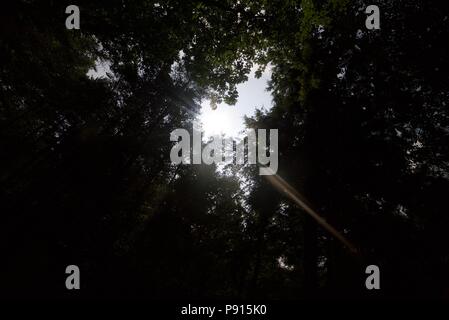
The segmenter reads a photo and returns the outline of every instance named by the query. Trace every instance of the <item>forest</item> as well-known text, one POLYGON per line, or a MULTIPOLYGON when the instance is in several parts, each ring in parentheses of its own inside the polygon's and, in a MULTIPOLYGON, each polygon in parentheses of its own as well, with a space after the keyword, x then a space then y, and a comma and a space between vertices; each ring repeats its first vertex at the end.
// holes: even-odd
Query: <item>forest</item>
POLYGON ((449 8, 445 3, 426 0, 233 0, 111 0, 105 1, 7 0, 0 11, 0 298, 92 299, 113 298, 238 300, 293 301, 308 299, 346 299, 449 298, 449 89, 449 8), (278 129, 278 166, 274 176, 259 175, 259 164, 244 162, 224 165, 173 163, 169 157, 174 144, 169 135, 176 129, 192 130, 205 100, 211 101, 211 109, 224 102, 232 109, 239 98, 237 86, 246 81, 254 67, 258 77, 269 67, 272 75, 267 87, 273 101, 271 108, 259 108, 244 120, 248 130, 278 129), (66 290, 66 270, 68 265, 77 265, 81 275, 81 290, 66 290), (370 265, 379 266, 381 290, 367 290, 365 269, 370 265), (380 9, 380 29, 367 30, 365 9, 372 4, 380 9), (66 29, 66 6, 75 5, 80 9, 80 29, 66 29), (106 77, 92 77, 87 74, 101 62, 111 67, 106 77))

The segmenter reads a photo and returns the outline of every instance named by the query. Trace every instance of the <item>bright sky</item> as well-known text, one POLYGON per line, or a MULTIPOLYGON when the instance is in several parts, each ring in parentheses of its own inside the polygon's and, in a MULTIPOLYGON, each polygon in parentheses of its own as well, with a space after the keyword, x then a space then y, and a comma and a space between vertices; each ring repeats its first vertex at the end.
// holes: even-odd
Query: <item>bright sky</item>
POLYGON ((268 66, 260 79, 256 79, 254 74, 256 66, 248 77, 248 81, 237 86, 239 95, 237 103, 233 106, 228 105, 223 103, 218 105, 214 111, 210 106, 210 101, 204 100, 202 104, 200 120, 204 132, 203 136, 203 140, 214 135, 223 133, 227 136, 237 137, 239 132, 245 129, 243 118, 245 116, 252 116, 256 108, 263 107, 268 110, 272 108, 272 100, 271 93, 266 90, 268 82, 271 76, 271 70, 268 66))
MULTIPOLYGON (((268 65, 261 78, 256 79, 254 74, 257 69, 256 65, 248 77, 248 81, 237 86, 239 95, 237 103, 233 106, 228 105, 223 103, 218 105, 214 111, 210 106, 210 101, 205 99, 202 103, 201 114, 199 119, 202 124, 203 134, 203 140, 206 140, 212 136, 223 133, 227 136, 232 137, 237 137, 241 131, 245 129, 243 118, 245 115, 250 116, 254 115, 255 109, 263 107, 268 110, 272 108, 272 100, 271 93, 266 90, 268 82, 271 76, 271 69, 268 65)), ((107 72, 111 73, 108 63, 97 61, 96 66, 96 70, 92 69, 86 74, 92 78, 105 77, 107 72)))

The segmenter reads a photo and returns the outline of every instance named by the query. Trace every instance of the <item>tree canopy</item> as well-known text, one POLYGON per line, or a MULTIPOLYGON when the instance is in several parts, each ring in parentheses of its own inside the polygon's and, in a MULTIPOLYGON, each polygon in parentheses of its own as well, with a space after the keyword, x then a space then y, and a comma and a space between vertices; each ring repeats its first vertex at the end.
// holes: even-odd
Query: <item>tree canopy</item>
POLYGON ((0 295, 18 297, 62 297, 233 298, 285 299, 359 297, 447 297, 449 288, 449 201, 449 94, 446 88, 449 78, 449 16, 445 5, 424 0, 375 1, 382 11, 380 31, 365 29, 365 8, 372 3, 361 0, 300 0, 278 1, 260 0, 220 1, 142 0, 78 1, 82 28, 70 31, 64 27, 66 1, 17 0, 6 3, 0 14, 0 245, 3 255, 0 295), (245 119, 248 129, 279 129, 279 175, 312 207, 359 249, 354 255, 283 192, 275 188, 253 165, 175 165, 170 160, 170 133, 177 128, 191 129, 198 117, 201 101, 210 100, 213 107, 222 102, 234 105, 238 98, 237 85, 246 81, 253 67, 259 76, 267 66, 272 70, 268 87, 273 97, 273 106, 245 119), (65 290, 63 275, 66 265, 75 264, 82 268, 83 288, 79 294, 65 290), (374 292, 365 290, 365 267, 373 263, 382 271, 382 290, 374 292), (110 69, 101 77, 93 77, 88 73, 102 64, 110 69))

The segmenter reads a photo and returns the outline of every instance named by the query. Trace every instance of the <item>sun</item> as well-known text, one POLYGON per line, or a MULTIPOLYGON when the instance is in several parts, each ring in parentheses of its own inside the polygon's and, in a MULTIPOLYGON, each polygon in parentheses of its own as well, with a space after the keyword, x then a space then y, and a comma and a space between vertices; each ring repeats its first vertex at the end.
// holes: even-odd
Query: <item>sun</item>
POLYGON ((224 134, 227 136, 231 136, 235 134, 235 126, 232 121, 230 112, 231 106, 224 105, 220 105, 214 110, 207 104, 203 104, 201 110, 201 114, 199 118, 202 125, 202 129, 204 133, 205 139, 214 135, 219 135, 224 134))

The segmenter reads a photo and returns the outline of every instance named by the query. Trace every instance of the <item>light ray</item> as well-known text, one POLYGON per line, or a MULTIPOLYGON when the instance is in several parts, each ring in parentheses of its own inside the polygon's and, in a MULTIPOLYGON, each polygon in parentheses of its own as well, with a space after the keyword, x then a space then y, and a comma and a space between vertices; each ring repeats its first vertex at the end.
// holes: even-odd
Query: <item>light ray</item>
MULTIPOLYGON (((354 254, 358 254, 358 250, 342 233, 337 230, 331 225, 314 210, 310 206, 302 195, 288 183, 282 178, 278 174, 264 175, 264 177, 280 192, 284 193, 307 213, 313 218, 317 221, 317 223, 321 226, 337 239, 345 246, 354 254)), ((262 168, 265 170, 271 170, 268 168, 262 168)))

